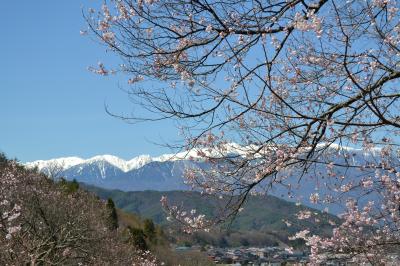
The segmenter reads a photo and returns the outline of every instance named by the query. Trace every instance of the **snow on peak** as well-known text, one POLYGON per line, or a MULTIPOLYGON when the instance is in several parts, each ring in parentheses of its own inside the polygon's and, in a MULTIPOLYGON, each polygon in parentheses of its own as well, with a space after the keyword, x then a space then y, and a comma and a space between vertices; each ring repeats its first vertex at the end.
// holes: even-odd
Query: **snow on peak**
POLYGON ((131 170, 126 168, 126 161, 118 157, 111 155, 98 155, 83 161, 86 164, 101 163, 106 162, 126 172, 127 171, 131 170))
POLYGON ((149 155, 141 155, 136 157, 126 162, 126 169, 137 169, 153 161, 153 158, 149 155))
MULTIPOLYGON (((88 159, 84 159, 77 157, 67 157, 48 160, 40 160, 26 163, 25 165, 30 168, 37 167, 39 171, 46 169, 50 169, 53 167, 61 168, 63 171, 78 165, 89 164, 98 164, 104 167, 104 163, 108 163, 118 168, 124 172, 127 172, 136 169, 138 169, 151 162, 161 162, 193 159, 203 157, 198 153, 212 157, 219 157, 231 154, 236 154, 242 156, 244 156, 250 152, 251 153, 258 149, 259 147, 255 145, 241 146, 235 143, 227 143, 222 150, 194 149, 173 154, 166 154, 156 157, 152 157, 149 155, 141 155, 133 158, 127 161, 116 156, 110 155, 99 155, 88 159)), ((349 147, 340 147, 335 144, 329 144, 333 148, 339 148, 347 150, 357 150, 349 147)), ((265 151, 269 153, 269 150, 265 151)))
POLYGON ((77 157, 66 157, 47 160, 39 160, 25 163, 26 167, 32 168, 37 167, 39 171, 46 169, 50 169, 56 167, 65 170, 78 165, 89 164, 101 164, 108 163, 118 168, 124 172, 127 172, 131 170, 140 168, 149 163, 155 161, 161 161, 159 162, 167 161, 172 158, 172 155, 163 155, 159 157, 152 157, 149 155, 141 155, 133 158, 127 161, 116 156, 110 155, 98 155, 88 159, 84 159, 77 157))
POLYGON ((33 162, 29 162, 25 164, 28 168, 32 168, 37 167, 39 171, 40 171, 45 168, 50 169, 48 168, 57 167, 62 167, 62 169, 67 169, 76 165, 82 164, 85 160, 81 158, 77 157, 64 157, 60 158, 47 160, 38 160, 33 162))

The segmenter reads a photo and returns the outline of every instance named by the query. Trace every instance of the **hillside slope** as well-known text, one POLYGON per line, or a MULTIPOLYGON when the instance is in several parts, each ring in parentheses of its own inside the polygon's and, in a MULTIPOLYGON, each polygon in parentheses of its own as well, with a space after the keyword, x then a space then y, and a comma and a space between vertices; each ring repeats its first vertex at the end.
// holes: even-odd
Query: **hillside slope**
MULTIPOLYGON (((331 226, 329 222, 338 221, 337 217, 302 206, 298 206, 294 203, 283 200, 273 196, 251 196, 245 206, 243 211, 230 223, 227 223, 217 230, 224 236, 231 234, 233 232, 240 232, 248 235, 249 239, 251 234, 255 233, 259 235, 265 234, 270 236, 275 235, 268 240, 279 240, 285 243, 289 243, 287 237, 307 227, 312 232, 318 234, 329 234, 331 231, 331 226), (310 219, 298 221, 296 214, 301 210, 310 211, 312 215, 310 219), (290 223, 292 226, 287 226, 286 222, 290 223)), ((162 226, 172 227, 171 223, 167 221, 165 213, 160 203, 161 196, 167 196, 170 203, 173 205, 183 206, 186 210, 197 209, 198 213, 203 213, 211 217, 224 202, 224 200, 203 197, 200 193, 191 191, 167 191, 163 192, 155 191, 147 191, 125 192, 118 190, 109 190, 85 185, 86 189, 95 193, 101 198, 112 198, 115 202, 117 206, 125 211, 138 214, 142 217, 150 218, 156 223, 162 226)))
POLYGON ((45 175, 24 167, 0 154, 0 265, 126 265, 139 264, 143 261, 149 261, 149 265, 158 265, 158 260, 146 253, 131 241, 131 235, 128 228, 119 227, 115 221, 116 211, 114 205, 109 205, 94 195, 80 188, 78 182, 68 182, 64 180, 56 182, 45 175))

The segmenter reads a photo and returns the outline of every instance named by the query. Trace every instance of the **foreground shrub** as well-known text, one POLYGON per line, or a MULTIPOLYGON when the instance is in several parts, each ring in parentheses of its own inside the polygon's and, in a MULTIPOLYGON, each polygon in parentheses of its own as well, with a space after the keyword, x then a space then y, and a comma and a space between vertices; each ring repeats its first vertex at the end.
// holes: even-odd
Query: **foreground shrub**
POLYGON ((33 265, 52 264, 75 265, 79 264, 90 265, 155 265, 156 261, 149 253, 138 249, 127 242, 123 242, 119 232, 108 227, 109 210, 106 204, 93 195, 82 190, 76 186, 72 189, 66 189, 65 182, 56 183, 44 175, 23 168, 14 161, 9 161, 3 155, 0 163, 0 265, 33 265))

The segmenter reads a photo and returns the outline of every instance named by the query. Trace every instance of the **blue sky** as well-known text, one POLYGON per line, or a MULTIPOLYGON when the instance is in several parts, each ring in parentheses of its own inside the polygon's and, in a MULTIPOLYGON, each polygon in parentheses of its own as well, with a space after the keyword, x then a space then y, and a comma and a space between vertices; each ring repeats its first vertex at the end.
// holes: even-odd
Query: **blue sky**
POLYGON ((129 113, 135 111, 124 93, 118 89, 118 84, 125 84, 126 78, 98 76, 88 71, 87 67, 101 61, 112 63, 112 59, 103 48, 89 38, 80 36, 79 31, 86 28, 81 12, 82 7, 97 7, 101 1, 69 0, 70 1, 52 0, 26 1, 2 1, 1 6, 0 26, 2 25, 0 48, 0 150, 11 157, 15 157, 24 162, 33 160, 67 156, 79 156, 85 158, 100 154, 112 154, 127 159, 142 154, 158 155, 168 150, 152 143, 178 139, 177 131, 169 121, 158 123, 129 124, 107 115, 104 109, 105 102, 113 111, 129 113))

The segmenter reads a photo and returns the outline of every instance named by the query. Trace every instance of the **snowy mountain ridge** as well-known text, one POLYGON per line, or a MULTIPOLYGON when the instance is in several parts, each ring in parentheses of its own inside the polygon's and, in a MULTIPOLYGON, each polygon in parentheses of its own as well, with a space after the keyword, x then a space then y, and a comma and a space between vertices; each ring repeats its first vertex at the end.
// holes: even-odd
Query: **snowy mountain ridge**
POLYGON ((219 151, 211 151, 207 149, 194 149, 173 154, 164 154, 156 157, 152 157, 149 155, 140 155, 129 160, 125 160, 113 155, 99 155, 86 159, 78 157, 65 157, 46 160, 39 160, 25 163, 26 167, 32 168, 37 167, 39 171, 46 169, 57 167, 61 170, 66 170, 72 167, 85 164, 88 165, 106 162, 116 167, 125 173, 140 168, 149 163, 154 162, 159 162, 174 161, 196 159, 201 159, 200 153, 215 157, 223 156, 227 154, 232 154, 243 155, 250 150, 254 150, 256 148, 252 146, 247 146, 243 147, 234 143, 224 145, 223 154, 219 151))
MULTIPOLYGON (((173 154, 164 154, 156 157, 152 157, 149 155, 140 155, 129 160, 125 160, 113 155, 99 155, 86 159, 78 157, 65 157, 46 160, 40 160, 24 163, 27 167, 32 168, 37 167, 39 171, 56 167, 61 170, 64 171, 75 166, 83 165, 104 164, 105 162, 117 168, 126 173, 132 170, 138 169, 152 162, 161 162, 185 160, 199 159, 203 158, 200 154, 212 157, 218 157, 225 156, 229 154, 233 154, 241 156, 245 156, 247 153, 251 153, 257 150, 259 151, 256 153, 268 153, 272 150, 265 148, 263 152, 257 149, 259 147, 254 145, 242 146, 235 143, 227 143, 221 150, 215 151, 217 150, 212 151, 208 149, 194 149, 173 154)), ((360 152, 363 150, 349 147, 345 147, 334 144, 330 144, 330 148, 349 152, 352 151, 356 151, 360 152)), ((380 149, 376 148, 371 150, 371 154, 379 153, 380 149)), ((321 144, 317 146, 323 146, 326 144, 321 144)))
POLYGON ((156 161, 161 162, 170 160, 173 156, 164 155, 157 157, 152 157, 149 155, 142 155, 135 157, 130 160, 125 160, 113 155, 99 155, 86 159, 75 157, 65 157, 47 160, 39 160, 31 162, 26 163, 25 165, 30 168, 37 167, 39 171, 53 167, 58 167, 62 169, 62 170, 66 170, 72 167, 83 164, 87 164, 88 165, 98 163, 106 162, 118 168, 124 172, 128 172, 135 169, 138 169, 147 164, 156 161))

